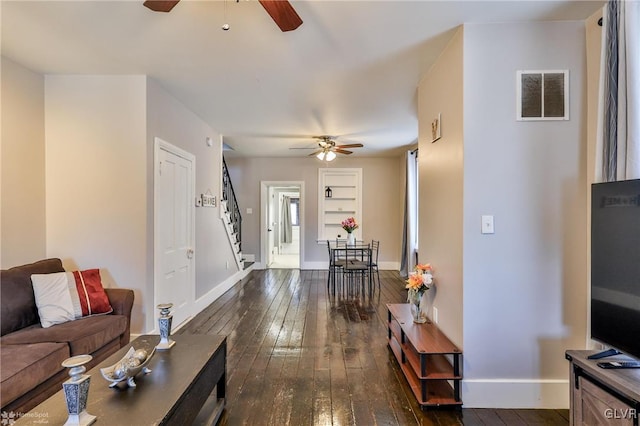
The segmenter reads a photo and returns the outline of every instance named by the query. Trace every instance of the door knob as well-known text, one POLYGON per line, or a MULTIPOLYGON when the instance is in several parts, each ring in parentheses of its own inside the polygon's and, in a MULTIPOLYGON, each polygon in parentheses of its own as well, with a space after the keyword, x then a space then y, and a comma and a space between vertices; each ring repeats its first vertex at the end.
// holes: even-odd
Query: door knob
POLYGON ((192 249, 188 249, 187 252, 187 257, 188 259, 192 259, 194 254, 194 250, 192 249))

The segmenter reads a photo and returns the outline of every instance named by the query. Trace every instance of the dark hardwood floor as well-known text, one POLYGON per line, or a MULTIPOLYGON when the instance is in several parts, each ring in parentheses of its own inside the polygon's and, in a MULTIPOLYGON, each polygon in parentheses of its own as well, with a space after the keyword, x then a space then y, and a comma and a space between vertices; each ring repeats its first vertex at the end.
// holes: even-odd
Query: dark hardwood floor
POLYGON ((394 358, 387 346, 386 303, 402 303, 406 297, 403 283, 397 272, 381 271, 382 288, 371 297, 350 297, 329 295, 326 284, 327 271, 281 270, 254 271, 176 333, 222 334, 227 336, 228 351, 227 368, 227 406, 220 423, 224 425, 445 425, 568 425, 568 410, 444 409, 420 410, 394 358))

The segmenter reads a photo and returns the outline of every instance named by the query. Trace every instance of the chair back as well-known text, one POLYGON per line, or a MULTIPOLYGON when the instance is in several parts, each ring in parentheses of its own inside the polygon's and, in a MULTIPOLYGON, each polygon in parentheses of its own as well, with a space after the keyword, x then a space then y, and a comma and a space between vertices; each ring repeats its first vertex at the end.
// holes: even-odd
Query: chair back
POLYGON ((371 250, 372 260, 371 259, 372 264, 376 265, 378 264, 378 260, 379 248, 380 242, 376 240, 372 240, 371 246, 371 250))

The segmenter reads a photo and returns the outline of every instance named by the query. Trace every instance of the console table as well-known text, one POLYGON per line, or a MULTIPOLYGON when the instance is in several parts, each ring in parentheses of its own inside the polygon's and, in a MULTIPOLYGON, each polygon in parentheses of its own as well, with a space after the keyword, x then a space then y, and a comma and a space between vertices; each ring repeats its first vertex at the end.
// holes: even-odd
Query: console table
POLYGON ((640 414, 640 369, 604 369, 597 366, 597 362, 626 360, 630 358, 622 354, 602 359, 587 359, 588 356, 597 352, 592 350, 568 350, 565 354, 566 359, 570 362, 570 411, 571 425, 595 425, 638 426, 640 414))
MULTIPOLYGON (((112 365, 121 359, 130 347, 137 349, 143 348, 149 351, 159 342, 160 337, 156 335, 142 335, 86 373, 91 376, 87 407, 87 413, 97 416, 95 425, 141 425, 216 424, 225 406, 226 372, 226 336, 184 335, 170 336, 176 343, 170 350, 156 351, 148 366, 153 371, 148 375, 139 374, 136 378, 136 388, 117 389, 108 387, 109 383, 102 376, 99 369, 112 365)), ((68 417, 64 396, 61 390, 23 416, 15 425, 41 424, 45 422, 54 425, 63 425, 68 417)))
POLYGON ((389 346, 398 362, 421 408, 440 406, 461 406, 462 402, 460 393, 462 353, 432 322, 417 324, 413 322, 410 304, 387 304, 388 314, 388 332, 389 346))

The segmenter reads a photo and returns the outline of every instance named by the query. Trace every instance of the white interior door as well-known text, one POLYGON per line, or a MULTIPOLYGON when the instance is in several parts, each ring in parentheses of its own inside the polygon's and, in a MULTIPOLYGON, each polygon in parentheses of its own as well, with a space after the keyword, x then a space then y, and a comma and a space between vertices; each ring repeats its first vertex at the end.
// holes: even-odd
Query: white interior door
POLYGON ((195 159, 192 155, 160 141, 156 154, 156 217, 155 240, 156 247, 155 272, 155 303, 173 303, 173 324, 174 328, 190 317, 195 303, 194 244, 194 202, 194 175, 195 159))
POLYGON ((274 215, 273 206, 272 200, 274 196, 273 188, 269 187, 268 190, 268 198, 269 200, 268 205, 265 225, 267 229, 267 245, 266 262, 266 266, 269 267, 273 263, 275 246, 275 229, 273 215, 274 215))

